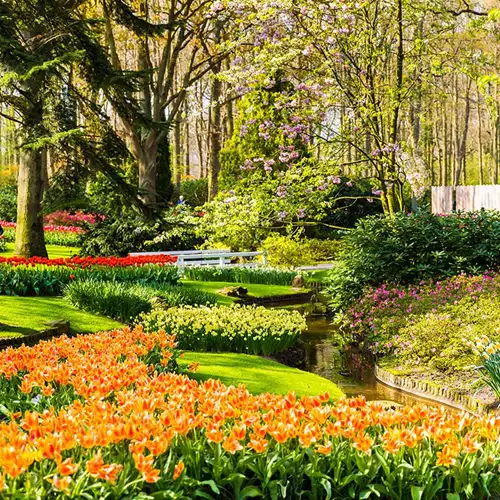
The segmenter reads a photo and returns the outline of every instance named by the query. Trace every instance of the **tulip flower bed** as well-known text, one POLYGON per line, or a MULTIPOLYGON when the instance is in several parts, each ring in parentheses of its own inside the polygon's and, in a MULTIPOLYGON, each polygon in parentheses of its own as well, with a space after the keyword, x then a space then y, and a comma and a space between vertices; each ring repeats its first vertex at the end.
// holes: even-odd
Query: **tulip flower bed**
POLYGON ((269 394, 251 395, 244 386, 227 387, 216 380, 198 382, 176 372, 175 337, 162 332, 146 334, 139 328, 71 338, 63 337, 28 348, 10 349, 0 353, 0 389, 4 419, 0 426, 0 485, 2 498, 201 498, 244 499, 249 497, 330 499, 379 497, 397 499, 482 499, 500 493, 500 418, 478 417, 419 406, 385 410, 381 403, 368 403, 362 398, 332 402, 327 394, 298 398, 292 393, 285 396, 269 394))
POLYGON ((66 285, 74 281, 83 280, 110 281, 143 284, 176 284, 179 280, 179 274, 176 266, 170 265, 175 259, 166 255, 159 257, 131 257, 119 258, 115 257, 83 258, 78 257, 55 259, 32 258, 28 259, 15 257, 9 258, 0 258, 0 295, 42 296, 47 295, 60 295, 66 285))
MULTIPOLYGON (((44 230, 45 242, 50 245, 69 246, 79 246, 80 242, 80 236, 84 230, 80 227, 76 226, 45 225, 44 230)), ((15 242, 15 233, 16 223, 10 222, 0 221, 0 226, 4 227, 4 237, 6 242, 15 242)))
POLYGON ((176 335, 180 348, 188 350, 214 352, 234 352, 238 353, 271 355, 285 350, 297 342, 301 334, 307 327, 305 319, 299 312, 259 307, 232 305, 232 307, 219 307, 215 306, 195 307, 186 306, 161 310, 154 310, 150 313, 140 315, 137 321, 148 331, 155 331, 163 329, 176 335))

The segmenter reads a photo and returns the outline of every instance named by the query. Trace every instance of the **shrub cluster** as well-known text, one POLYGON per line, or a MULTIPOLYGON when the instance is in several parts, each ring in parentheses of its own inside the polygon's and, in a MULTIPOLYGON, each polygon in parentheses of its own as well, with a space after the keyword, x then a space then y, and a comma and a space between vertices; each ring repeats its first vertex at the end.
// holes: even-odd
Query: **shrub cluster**
POLYGON ((99 314, 124 322, 129 323, 142 313, 150 312, 155 306, 161 308, 184 305, 200 305, 215 304, 218 297, 214 294, 181 286, 164 285, 160 284, 148 285, 133 284, 114 281, 98 281, 90 279, 78 281, 69 284, 64 290, 64 296, 72 305, 80 309, 99 314))
POLYGON ((65 211, 57 211, 44 216, 44 222, 49 225, 70 226, 84 226, 88 224, 92 225, 105 218, 104 216, 90 213, 84 213, 80 211, 73 212, 65 211))
POLYGON ((462 387, 466 383, 469 391, 476 391, 471 387, 474 380, 479 381, 474 368, 481 364, 481 357, 471 346, 471 341, 491 335, 493 343, 500 341, 500 274, 487 274, 477 276, 460 275, 443 281, 431 281, 405 287, 392 287, 384 285, 376 289, 371 289, 344 315, 343 322, 349 332, 377 355, 383 358, 383 363, 406 373, 433 373, 450 386, 462 387))
POLYGON ((7 185, 5 186, 0 186, 0 220, 12 222, 16 220, 17 214, 17 185, 7 185))
POLYGON ((387 410, 378 402, 368 403, 361 398, 330 403, 328 394, 298 398, 292 393, 285 396, 268 394, 253 396, 242 386, 228 388, 215 379, 200 383, 183 375, 168 372, 176 369, 175 337, 162 332, 146 334, 140 329, 55 339, 32 347, 0 351, 0 384, 1 410, 7 420, 0 427, 0 489, 3 498, 216 498, 227 499, 256 497, 273 498, 366 498, 374 496, 390 499, 412 498, 429 499, 490 498, 500 493, 500 418, 449 413, 444 408, 408 407, 387 410))
POLYGON ((237 267, 194 266, 188 266, 183 269, 183 275, 187 280, 200 281, 230 282, 235 283, 260 284, 290 286, 297 275, 297 271, 269 268, 237 267))
POLYGON ((423 279, 448 277, 462 273, 478 274, 482 271, 498 267, 500 263, 500 212, 482 210, 474 213, 461 213, 444 216, 422 213, 406 215, 401 213, 391 216, 370 217, 360 221, 354 230, 348 232, 344 240, 338 263, 330 274, 328 292, 331 298, 332 307, 338 309, 345 308, 362 294, 363 289, 368 286, 375 286, 384 282, 405 283, 416 283, 423 279))
POLYGON ((308 265, 312 265, 317 263, 335 259, 340 250, 342 244, 342 240, 322 240, 310 238, 302 239, 294 239, 289 237, 278 235, 274 235, 267 238, 262 245, 262 250, 266 252, 269 264, 273 266, 290 268, 308 265))
POLYGON ((138 321, 148 331, 154 331, 162 329, 176 334, 180 349, 199 351, 236 352, 242 353, 271 355, 285 350, 296 342, 307 326, 304 317, 296 311, 290 311, 274 309, 267 309, 263 307, 241 306, 236 305, 232 307, 204 307, 200 308, 186 307, 173 308, 166 310, 155 310, 148 314, 139 316, 138 321))

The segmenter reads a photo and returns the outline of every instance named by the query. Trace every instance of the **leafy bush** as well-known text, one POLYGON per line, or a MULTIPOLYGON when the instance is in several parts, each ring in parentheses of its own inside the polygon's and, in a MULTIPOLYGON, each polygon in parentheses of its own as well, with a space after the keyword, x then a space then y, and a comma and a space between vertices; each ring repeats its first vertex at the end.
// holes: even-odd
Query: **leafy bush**
POLYGON ((8 186, 0 186, 0 220, 12 222, 16 221, 17 215, 17 186, 6 185, 8 186))
POLYGON ((215 304, 218 297, 214 294, 180 286, 173 286, 163 285, 149 286, 109 281, 85 280, 73 282, 64 289, 64 297, 74 306, 85 311, 97 313, 126 323, 130 322, 142 313, 151 311, 155 305, 161 308, 184 305, 200 305, 215 304))
POLYGON ((448 216, 438 216, 427 213, 421 213, 408 215, 400 213, 393 216, 370 217, 360 221, 354 230, 347 232, 339 257, 339 263, 330 273, 328 291, 334 308, 344 308, 362 294, 363 288, 385 282, 410 283, 433 277, 449 277, 463 272, 477 274, 485 270, 497 267, 500 263, 500 213, 482 210, 474 213, 461 213, 448 216))
MULTIPOLYGON (((386 285, 367 291, 343 317, 344 330, 351 335, 351 340, 363 343, 364 347, 375 353, 380 363, 387 367, 412 376, 428 379, 433 383, 473 394, 481 388, 480 379, 474 375, 475 367, 482 364, 480 354, 476 348, 472 349, 472 342, 476 339, 491 335, 492 342, 500 342, 500 274, 485 274, 478 276, 461 275, 442 281, 432 281, 406 287, 390 287, 386 285)), ((496 364, 492 362, 488 367, 493 369, 496 364)), ((491 396, 484 394, 486 400, 491 396)))
POLYGON ((290 286, 297 275, 297 271, 268 268, 236 267, 195 266, 188 266, 182 269, 183 275, 186 279, 196 281, 207 281, 258 284, 290 286))
POLYGON ((208 179, 203 178, 199 179, 186 180, 180 183, 180 195, 182 195, 186 204, 192 207, 199 207, 208 201, 208 179))
POLYGON ((110 281, 148 285, 172 285, 177 283, 179 278, 177 267, 172 265, 157 265, 151 264, 140 266, 118 267, 101 266, 81 267, 71 267, 63 265, 50 265, 21 264, 17 265, 7 264, 0 264, 0 295, 39 296, 52 296, 61 294, 65 286, 74 281, 86 280, 105 281, 110 281))
POLYGON ((104 217, 99 215, 90 213, 86 213, 79 211, 72 212, 59 210, 44 216, 44 223, 46 224, 64 226, 83 226, 87 224, 91 225, 96 223, 96 222, 104 217))
POLYGON ((126 255, 131 252, 193 249, 197 245, 203 242, 196 234, 197 223, 200 217, 196 214, 192 214, 186 207, 177 207, 165 211, 153 221, 144 220, 141 216, 123 215, 115 217, 109 217, 94 224, 83 234, 81 243, 82 253, 86 255, 126 255))
POLYGON ((267 238, 262 245, 262 250, 266 252, 268 261, 270 265, 280 267, 297 267, 305 265, 310 265, 325 261, 334 259, 338 253, 341 245, 341 240, 296 239, 279 235, 274 235, 267 238))
POLYGON ((332 402, 328 394, 298 398, 294 395, 250 394, 243 385, 228 388, 217 380, 199 382, 177 373, 176 337, 161 332, 145 332, 140 328, 68 338, 64 336, 29 347, 0 351, 0 409, 6 422, 0 428, 2 487, 2 498, 138 498, 217 498, 222 500, 255 497, 283 499, 298 498, 320 499, 365 498, 376 496, 387 499, 453 500, 464 497, 482 500, 500 493, 500 448, 498 420, 488 415, 478 417, 420 405, 395 409, 361 398, 332 402))
POLYGON ((229 307, 206 307, 196 308, 190 307, 172 308, 164 311, 156 310, 149 314, 141 315, 137 320, 148 331, 155 331, 162 329, 176 334, 180 349, 200 351, 235 352, 270 355, 285 350, 296 342, 307 326, 304 317, 296 311, 290 311, 274 309, 267 309, 263 307, 239 306, 229 307))

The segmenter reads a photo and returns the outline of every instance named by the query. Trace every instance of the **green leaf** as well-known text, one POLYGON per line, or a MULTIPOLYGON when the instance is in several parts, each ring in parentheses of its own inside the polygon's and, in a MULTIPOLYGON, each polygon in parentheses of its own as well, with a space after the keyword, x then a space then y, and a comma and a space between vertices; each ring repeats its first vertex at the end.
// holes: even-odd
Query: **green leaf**
POLYGON ((248 487, 244 488, 238 496, 238 500, 244 500, 245 498, 254 497, 262 497, 263 495, 260 489, 254 486, 246 486, 248 487))
POLYGON ((412 485, 411 488, 411 494, 412 500, 419 500, 421 499, 424 492, 424 488, 425 487, 412 485))

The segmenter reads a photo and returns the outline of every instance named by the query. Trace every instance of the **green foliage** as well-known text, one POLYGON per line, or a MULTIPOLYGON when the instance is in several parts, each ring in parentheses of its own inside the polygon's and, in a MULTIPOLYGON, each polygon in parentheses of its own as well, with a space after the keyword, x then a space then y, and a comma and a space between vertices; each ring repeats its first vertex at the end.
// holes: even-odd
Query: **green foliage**
POLYGON ((270 265, 278 267, 298 267, 304 265, 310 265, 329 260, 333 260, 339 251, 342 244, 341 240, 322 240, 305 238, 305 239, 292 238, 279 235, 271 235, 262 243, 262 250, 266 252, 268 261, 270 265))
POLYGON ((472 393, 481 387, 481 379, 489 385, 495 384, 498 367, 494 358, 487 364, 491 354, 500 348, 500 274, 485 273, 479 276, 460 275, 443 281, 432 281, 404 287, 394 288, 384 285, 376 289, 369 289, 343 317, 343 326, 346 332, 350 332, 352 340, 362 343, 366 349, 372 351, 383 365, 403 373, 415 374, 444 386, 472 393), (481 342, 476 339, 488 339, 491 335, 491 340, 481 342))
POLYGON ((149 312, 155 307, 168 307, 184 305, 199 305, 216 304, 217 295, 186 287, 178 286, 160 285, 150 286, 108 281, 84 280, 73 282, 64 289, 64 296, 73 306, 86 311, 100 314, 124 322, 129 323, 142 313, 149 312))
POLYGON ((500 263, 500 247, 498 243, 500 236, 500 216, 498 212, 481 210, 473 213, 461 213, 448 216, 438 216, 427 213, 407 214, 399 213, 393 216, 382 216, 370 217, 360 220, 355 229, 345 234, 343 247, 339 255, 339 264, 330 272, 328 292, 331 298, 332 307, 336 309, 345 307, 361 294, 364 287, 385 282, 410 283, 433 277, 446 277, 456 275, 462 272, 476 274, 484 270, 497 267, 500 263))
MULTIPOLYGON (((264 85, 259 89, 245 95, 238 103, 238 109, 239 113, 233 135, 225 144, 220 154, 221 170, 219 183, 221 188, 229 190, 234 189, 236 183, 249 175, 242 175, 241 167, 246 159, 261 158, 267 158, 273 155, 280 146, 286 142, 282 132, 276 125, 288 123, 291 115, 290 110, 276 104, 283 99, 282 93, 289 92, 293 94, 293 85, 281 79, 279 75, 275 75, 275 80, 272 85, 264 85), (273 125, 266 130, 270 137, 264 137, 258 126, 265 122, 273 125)), ((299 139, 289 141, 305 154, 307 150, 299 139)), ((250 176, 259 178, 263 177, 262 169, 257 169, 250 176)))
POLYGON ((183 269, 183 277, 188 280, 197 281, 242 283, 253 284, 276 285, 289 286, 297 275, 296 271, 268 268, 236 267, 195 266, 188 266, 183 269))
POLYGON ((148 314, 141 315, 137 322, 145 327, 146 331, 157 331, 163 329, 168 332, 175 333, 178 344, 181 349, 200 351, 231 352, 270 355, 285 350, 296 342, 307 326, 304 317, 296 311, 290 311, 275 309, 267 309, 263 307, 239 306, 229 307, 203 307, 199 308, 187 307, 173 308, 166 310, 155 310, 148 314))
POLYGON ((8 264, 0 264, 0 295, 39 296, 53 296, 61 294, 65 286, 74 281, 86 280, 105 281, 113 281, 121 283, 130 283, 146 285, 173 285, 178 283, 179 278, 177 266, 167 265, 162 266, 154 265, 119 267, 98 266, 86 268, 73 268, 62 266, 53 266, 39 265, 33 266, 21 265, 15 266, 8 264))
POLYGON ((180 195, 184 197, 184 202, 191 207, 199 207, 208 201, 208 179, 202 178, 198 179, 187 180, 180 183, 180 195))
MULTIPOLYGON (((44 234, 45 243, 48 245, 75 247, 79 245, 82 236, 81 233, 68 231, 45 231, 44 234)), ((15 242, 16 232, 14 228, 5 228, 4 233, 5 241, 10 242, 15 242)))
POLYGON ((5 252, 7 251, 7 247, 6 240, 4 239, 0 239, 0 253, 5 252))
POLYGON ((16 222, 17 213, 17 187, 12 185, 7 185, 5 186, 0 186, 0 221, 16 222))
POLYGON ((193 214, 185 207, 176 207, 165 211, 153 221, 149 221, 138 215, 126 213, 104 219, 89 227, 85 234, 81 238, 82 254, 94 256, 107 255, 115 255, 124 256, 132 252, 192 249, 203 241, 195 233, 199 217, 193 214))
POLYGON ((470 342, 469 346, 474 348, 474 353, 482 357, 482 361, 481 365, 479 368, 482 381, 491 388, 498 400, 500 400, 500 342, 493 342, 486 334, 481 337, 476 339, 476 343, 470 342))

